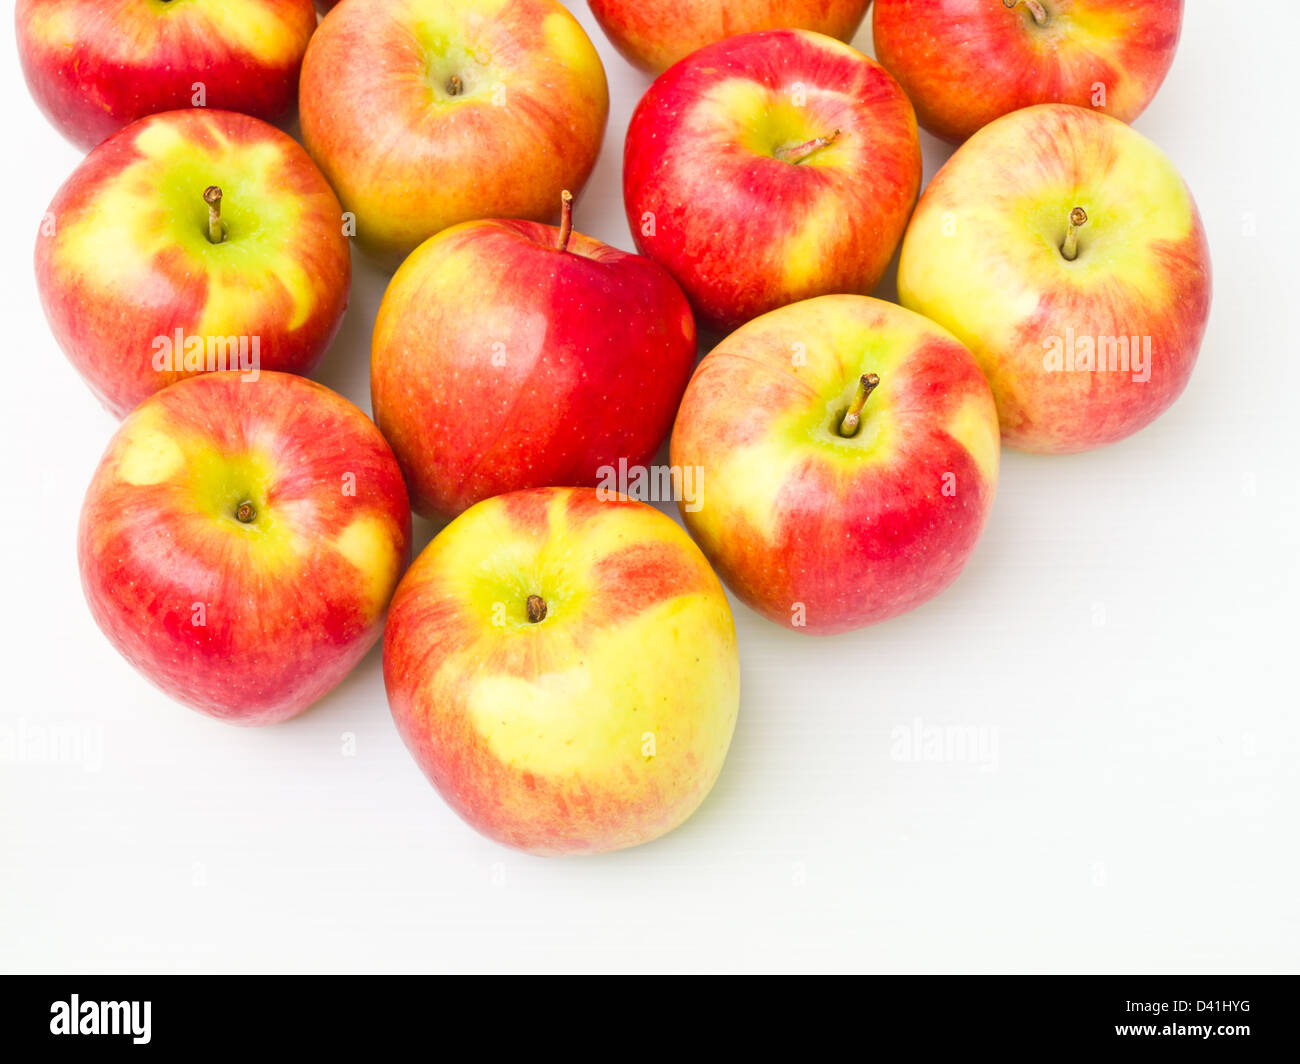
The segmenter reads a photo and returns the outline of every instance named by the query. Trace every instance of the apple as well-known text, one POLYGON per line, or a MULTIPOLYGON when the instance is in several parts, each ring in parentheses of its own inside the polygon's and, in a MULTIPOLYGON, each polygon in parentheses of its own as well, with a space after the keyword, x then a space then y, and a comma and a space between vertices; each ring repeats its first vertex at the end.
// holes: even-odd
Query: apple
POLYGON ((842 42, 808 31, 776 30, 733 37, 701 49, 658 78, 635 109, 627 136, 624 165, 624 203, 638 250, 663 264, 683 287, 700 321, 712 329, 725 331, 776 307, 824 293, 869 293, 880 280, 901 238, 920 186, 921 158, 913 109, 899 86, 881 66, 842 42))
POLYGON ((1183 0, 877 0, 872 18, 876 58, 899 80, 916 108, 920 124, 933 135, 958 143, 991 121, 1014 110, 1041 103, 1067 103, 1094 108, 1129 123, 1151 102, 1171 66, 1181 27, 1183 0))
POLYGON ((289 116, 295 106, 301 62, 318 19, 311 0, 138 0, 134 2, 95 0, 18 0, 15 19, 19 57, 30 92, 47 117, 66 137, 87 150, 134 120, 153 113, 197 106, 233 110, 273 121, 289 116))
POLYGON ((778 28, 807 29, 848 41, 854 36, 870 4, 870 0, 588 0, 592 13, 623 56, 638 68, 658 73, 704 46, 734 35, 778 28))
POLYGON ((35 257, 39 297, 58 343, 104 405, 119 418, 149 395, 184 377, 209 369, 311 371, 338 331, 350 289, 350 257, 338 200, 305 151, 290 136, 255 118, 231 112, 186 109, 149 116, 129 126, 92 151, 56 194, 41 225, 35 257))
POLYGON ((830 294, 767 313, 736 331, 703 359, 688 386, 671 439, 671 463, 699 470, 701 505, 681 508, 686 525, 729 588, 761 615, 798 631, 829 635, 873 624, 912 609, 947 587, 964 567, 984 527, 994 498, 999 464, 998 422, 990 390, 971 354, 946 331, 917 314, 871 297, 830 294))
POLYGON ((388 699, 399 731, 422 770, 456 813, 488 838, 538 855, 591 854, 633 846, 661 836, 684 822, 703 801, 720 773, 737 719, 739 671, 734 625, 724 592, 706 561, 680 526, 651 506, 616 495, 606 499, 593 489, 537 488, 481 501, 450 523, 415 561, 395 592, 384 637, 383 663, 388 699))
POLYGON ((1127 437, 1155 419, 1182 393, 1192 371, 1207 322, 1211 296, 1211 265, 1205 233, 1191 194, 1173 164, 1155 145, 1118 120, 1088 109, 1052 104, 1020 110, 991 123, 960 147, 927 188, 907 233, 900 258, 898 285, 901 303, 945 326, 974 353, 994 390, 1005 443, 1019 449, 1043 453, 1079 452, 1127 437))
POLYGON ((185 379, 147 399, 123 421, 95 472, 82 511, 77 545, 83 585, 93 617, 115 648, 152 683, 182 703, 231 724, 262 725, 292 718, 337 685, 378 640, 386 606, 409 555, 410 514, 400 470, 380 433, 360 409, 319 384, 294 375, 269 372, 250 382, 232 371, 185 379))
POLYGON ((480 500, 511 490, 548 485, 595 486, 621 458, 631 466, 646 466, 667 435, 697 354, 695 323, 685 298, 667 271, 649 259, 618 250, 572 230, 572 197, 564 193, 560 228, 520 219, 465 222, 428 239, 410 256, 394 276, 380 306, 372 341, 371 388, 375 418, 399 457, 417 513, 452 517, 480 500))
POLYGON ((601 61, 585 32, 556 0, 350 0, 329 14, 313 38, 303 65, 300 105, 303 141, 356 221, 357 242, 382 262, 395 264, 431 234, 466 220, 502 217, 555 221, 562 189, 581 190, 597 159, 608 112, 608 90, 601 61))

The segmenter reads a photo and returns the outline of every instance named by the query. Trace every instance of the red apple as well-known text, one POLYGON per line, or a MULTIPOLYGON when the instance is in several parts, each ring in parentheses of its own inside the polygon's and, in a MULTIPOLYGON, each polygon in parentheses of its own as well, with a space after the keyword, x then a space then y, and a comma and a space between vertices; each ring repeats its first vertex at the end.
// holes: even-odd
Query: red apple
POLYGON ((1036 103, 1064 103, 1090 107, 1129 123, 1146 108, 1163 81, 1172 62, 1181 27, 1183 0, 877 0, 873 17, 875 55, 901 83, 916 108, 921 125, 935 135, 957 143, 1000 116, 1036 103))
POLYGON ((271 121, 286 117, 295 105, 301 62, 317 21, 311 0, 106 0, 17 0, 16 27, 19 56, 30 91, 45 114, 62 133, 83 148, 90 148, 135 119, 154 113, 197 106, 239 111, 271 121))
POLYGON ((849 41, 854 36, 871 0, 589 0, 590 9, 620 52, 636 67, 659 73, 697 49, 730 36, 771 29, 794 28, 811 30, 849 41))
POLYGON ((258 119, 230 112, 188 109, 151 116, 130 125, 90 153, 57 193, 42 223, 35 256, 39 295, 57 341, 104 405, 120 417, 147 396, 180 379, 208 369, 311 371, 333 339, 347 304, 351 263, 338 200, 307 154, 292 138, 258 119))
POLYGON ((453 516, 479 500, 511 490, 546 485, 595 485, 606 468, 625 458, 631 467, 648 463, 667 434, 696 357, 696 327, 683 294, 663 267, 570 230, 571 198, 566 198, 561 229, 527 221, 504 220, 464 223, 426 241, 397 271, 380 306, 373 337, 371 372, 373 411, 405 471, 416 511, 426 515, 453 516))
POLYGON ((1211 296, 1211 266, 1205 233, 1195 204, 1179 172, 1159 148, 1122 122, 1088 109, 1052 104, 1023 109, 992 122, 959 148, 928 186, 905 236, 898 273, 900 302, 951 330, 974 354, 994 390, 1005 444, 1038 453, 1067 453, 1091 449, 1129 436, 1159 416, 1181 394, 1193 370, 1208 318, 1211 296))
POLYGON ((386 606, 409 555, 410 515, 400 471, 380 433, 359 409, 321 385, 289 374, 267 373, 250 383, 235 373, 215 373, 179 382, 145 401, 121 424, 94 476, 83 507, 78 542, 83 585, 94 619, 121 654, 149 680, 178 701, 231 724, 270 724, 296 715, 339 683, 378 639, 386 606))
POLYGON ((998 424, 991 391, 970 353, 947 332, 917 314, 872 298, 835 294, 787 306, 746 324, 703 359, 689 385, 671 438, 672 465, 699 468, 702 506, 682 507, 684 521, 728 586, 758 613, 794 629, 820 634, 846 631, 893 617, 931 598, 954 580, 970 556, 992 506, 999 465, 998 424))
POLYGON ((723 590, 698 549, 674 521, 648 505, 617 496, 605 502, 593 489, 555 488, 514 492, 476 504, 441 531, 404 577, 393 599, 384 641, 384 677, 395 723, 418 764, 461 818, 492 839, 537 854, 590 854, 633 846, 661 836, 687 819, 705 798, 721 770, 735 726, 739 699, 739 670, 733 621, 723 590))
POLYGON ((554 221, 562 189, 580 190, 596 162, 608 112, 608 92, 601 60, 578 22, 555 0, 347 0, 322 21, 303 63, 300 115, 304 142, 355 219, 357 240, 368 252, 394 265, 428 236, 464 220, 503 217, 554 221))
POLYGON ((726 330, 778 306, 828 292, 870 293, 883 274, 900 240, 920 185, 921 158, 913 110, 899 86, 880 65, 836 39, 805 31, 779 30, 733 37, 700 50, 658 78, 635 110, 625 144, 624 201, 638 250, 664 264, 681 285, 703 323, 726 330))

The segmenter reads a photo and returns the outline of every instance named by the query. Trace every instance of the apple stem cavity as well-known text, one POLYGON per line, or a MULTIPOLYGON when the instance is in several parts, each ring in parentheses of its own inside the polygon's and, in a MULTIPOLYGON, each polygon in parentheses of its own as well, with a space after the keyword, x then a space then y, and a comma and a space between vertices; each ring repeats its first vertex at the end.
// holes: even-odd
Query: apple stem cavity
POLYGON ((257 515, 253 504, 247 500, 240 503, 235 510, 235 517, 240 523, 247 524, 251 523, 257 515))
POLYGON ((856 434, 860 426, 861 414, 867 399, 880 382, 879 376, 873 372, 860 376, 853 399, 839 426, 839 434, 845 438, 851 438, 856 434))
POLYGON ((561 192, 562 205, 561 222, 559 231, 558 250, 567 251, 572 231, 573 195, 566 189, 561 192))
POLYGON ((206 188, 203 194, 203 198, 208 207, 208 225, 207 234, 209 242, 213 244, 223 243, 225 237, 221 214, 222 189, 214 185, 206 188))
POLYGON ((816 152, 834 143, 840 135, 841 131, 837 129, 827 135, 815 137, 799 144, 780 147, 773 152, 774 158, 794 164, 798 164, 816 152))
POLYGON ((1048 20, 1048 14, 1040 0, 1003 0, 1003 6, 1011 11, 1022 3, 1030 12, 1037 26, 1044 26, 1048 20))
POLYGON ((1064 241, 1060 249, 1062 256, 1068 261, 1074 261, 1078 254, 1078 231, 1088 220, 1088 215, 1082 207, 1074 207, 1069 214, 1069 223, 1064 241))
POLYGON ((548 609, 546 601, 540 595, 532 594, 527 597, 526 604, 526 611, 529 622, 535 624, 540 623, 547 615, 548 609))

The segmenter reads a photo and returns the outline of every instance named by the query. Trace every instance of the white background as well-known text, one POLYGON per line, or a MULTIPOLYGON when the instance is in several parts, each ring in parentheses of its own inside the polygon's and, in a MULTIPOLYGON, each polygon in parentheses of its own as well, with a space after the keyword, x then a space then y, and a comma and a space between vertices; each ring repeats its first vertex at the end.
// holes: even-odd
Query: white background
MULTIPOLYGON (((74 535, 83 492, 114 427, 53 343, 38 305, 30 264, 35 231, 50 198, 81 157, 41 117, 20 80, 9 17, 3 20, 3 373, 3 719, 9 740, 0 775, 0 968, 45 971, 639 970, 1158 971, 1296 970, 1298 952, 1296 613, 1298 535, 1296 282, 1300 240, 1294 44, 1300 21, 1292 5, 1189 0, 1180 51, 1160 95, 1135 125, 1173 157, 1199 201, 1214 257, 1215 294, 1210 327, 1188 392, 1156 425, 1121 444, 1076 458, 1006 455, 992 521, 965 573, 947 593, 906 617, 830 640, 790 633, 737 606, 743 689, 739 726, 721 782, 696 816, 670 837, 633 851, 589 859, 535 859, 475 835, 440 800, 403 749, 386 708, 377 649, 337 691, 295 722, 257 731, 224 726, 168 701, 121 660, 92 622, 79 588, 74 535), (975 760, 907 761, 896 738, 917 728, 974 728, 986 745, 975 760), (63 728, 81 739, 83 757, 42 760, 26 746, 63 728)), ((571 5, 604 57, 614 101, 603 155, 579 205, 578 229, 628 249, 619 172, 626 121, 649 80, 626 65, 577 0, 571 5)), ((386 279, 358 258, 350 311, 317 377, 368 409, 368 339, 386 279)), ((949 151, 923 133, 927 180, 949 151)), ((870 50, 870 18, 855 43, 870 50)), ((417 549, 433 530, 417 521, 417 549)))

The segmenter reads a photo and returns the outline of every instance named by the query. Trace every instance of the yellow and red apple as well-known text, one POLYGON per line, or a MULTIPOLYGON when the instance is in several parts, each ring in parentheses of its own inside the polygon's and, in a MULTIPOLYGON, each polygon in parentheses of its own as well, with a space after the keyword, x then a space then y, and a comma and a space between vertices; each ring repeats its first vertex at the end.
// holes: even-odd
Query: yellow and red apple
POLYGON ((908 611, 940 592, 956 578, 975 547, 993 503, 999 466, 998 423, 990 390, 971 354, 948 333, 923 317, 878 299, 832 294, 781 308, 742 326, 703 359, 687 389, 671 439, 672 465, 698 468, 703 488, 700 505, 682 508, 686 525, 728 586, 758 613, 795 630, 824 635, 859 628, 908 611))
POLYGON ((580 190, 596 162, 608 112, 608 91, 601 60, 578 22, 556 0, 350 0, 330 13, 313 38, 303 64, 300 108, 304 143, 355 220, 357 242, 381 260, 395 264, 431 234, 466 220, 503 217, 554 221, 563 189, 580 190))
POLYGON ((589 854, 633 846, 663 835, 685 821, 706 797, 722 768, 738 714, 739 672, 734 627, 724 592, 703 556, 679 526, 653 507, 618 496, 604 501, 594 489, 556 488, 513 492, 476 504, 446 527, 413 564, 394 595, 384 639, 384 675, 393 717, 409 749, 435 787, 462 818, 491 839, 540 855, 589 854))
POLYGON ((348 301, 350 258, 338 200, 305 151, 289 136, 257 118, 225 111, 185 110, 149 116, 120 131, 89 154, 56 194, 42 222, 35 257, 39 295, 56 340, 103 404, 119 418, 146 397, 180 379, 211 369, 276 370, 307 373, 317 364, 337 332, 348 301))
POLYGON ((390 283, 379 310, 372 340, 371 383, 373 412, 405 471, 415 510, 425 515, 454 516, 482 499, 508 491, 546 485, 597 485, 604 469, 624 460, 631 466, 645 466, 666 437, 696 357, 696 331, 690 307, 669 273, 651 260, 616 249, 571 229, 571 198, 565 198, 560 229, 530 221, 500 220, 462 223, 429 239, 407 259, 390 283))
POLYGON ((636 108, 627 135, 624 162, 624 203, 638 250, 664 264, 682 286, 702 323, 726 331, 764 312, 801 299, 832 292, 869 293, 880 280, 897 247, 920 187, 921 161, 916 123, 910 103, 896 82, 879 64, 836 39, 808 31, 777 30, 732 37, 696 52, 658 78, 636 108))
POLYGON ((730 36, 772 29, 791 28, 811 30, 848 41, 855 35, 871 0, 587 0, 594 15, 622 55, 639 68, 658 73, 702 47, 730 36))
POLYGON ((1129 123, 1149 105, 1172 64, 1181 28, 1183 0, 877 0, 872 18, 876 58, 899 80, 915 107, 921 126, 937 136, 958 143, 1001 115, 1039 103, 1064 103, 1090 107, 1129 123))
POLYGON ((1191 194, 1172 162, 1158 147, 1117 119, 1070 105, 1040 105, 997 119, 961 146, 926 189, 903 242, 898 279, 900 302, 948 328, 976 355, 997 400, 1004 441, 1011 447, 1042 453, 1078 452, 1125 438, 1151 422, 1179 396, 1189 380, 1206 325, 1211 297, 1211 265, 1205 233, 1191 194))
POLYGON ((273 122, 293 111, 302 60, 318 19, 310 0, 17 0, 16 29, 19 56, 30 91, 45 114, 63 134, 83 148, 91 148, 127 124, 148 114, 189 107, 208 107, 244 112, 273 122))
POLYGON ((229 724, 260 725, 292 718, 339 683, 378 639, 387 604, 409 555, 410 515, 400 471, 382 435, 358 408, 325 387, 294 375, 267 372, 251 383, 228 371, 181 381, 145 401, 120 425, 94 475, 82 510, 78 546, 83 585, 94 619, 119 652, 150 681, 177 700, 229 724))

